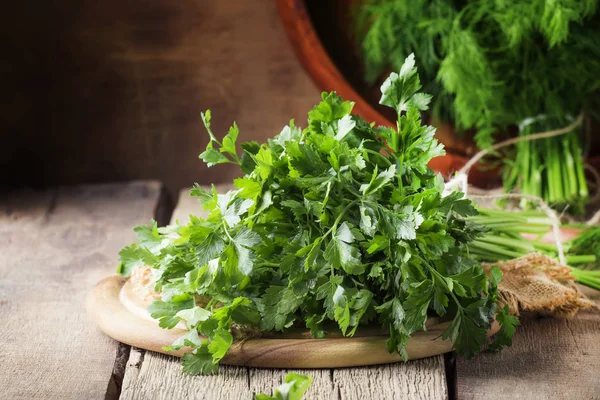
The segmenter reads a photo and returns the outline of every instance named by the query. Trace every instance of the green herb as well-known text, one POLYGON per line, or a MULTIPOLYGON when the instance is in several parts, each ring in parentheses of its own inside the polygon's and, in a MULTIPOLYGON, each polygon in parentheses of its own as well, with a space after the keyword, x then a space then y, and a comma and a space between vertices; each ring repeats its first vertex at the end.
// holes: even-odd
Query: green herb
MULTIPOLYGON (((414 51, 418 56, 418 65, 426 90, 434 95, 432 110, 434 118, 454 123, 459 132, 474 129, 479 148, 489 148, 496 139, 494 133, 504 136, 519 126, 519 136, 564 127, 581 112, 598 113, 592 102, 600 84, 600 14, 597 0, 529 1, 476 0, 465 2, 446 0, 425 1, 379 0, 363 0, 356 8, 355 19, 365 70, 365 79, 372 84, 389 68, 398 69, 406 56, 414 51)), ((554 205, 571 204, 573 211, 580 211, 588 196, 583 167, 580 132, 575 131, 560 137, 518 144, 516 152, 507 155, 504 178, 507 189, 512 190, 516 184, 523 193, 539 196, 554 205)))
POLYGON ((596 269, 600 269, 600 226, 594 226, 590 227, 588 226, 579 236, 571 241, 568 251, 574 255, 583 255, 587 254, 596 256, 595 257, 597 261, 589 266, 596 269))
POLYGON ((311 385, 313 381, 309 376, 292 373, 288 373, 285 378, 284 382, 274 391, 273 396, 269 396, 263 393, 256 395, 255 400, 300 400, 311 385))
MULTIPOLYGON (((479 214, 467 219, 485 228, 486 232, 471 242, 469 246, 469 254, 474 258, 481 261, 490 262, 504 261, 524 256, 533 252, 539 252, 554 257, 558 257, 558 251, 555 244, 541 242, 541 238, 552 230, 552 220, 540 211, 532 211, 510 212, 492 209, 478 208, 479 214), (533 240, 528 240, 521 234, 532 234, 538 237, 533 240)), ((600 227, 584 227, 581 233, 575 239, 563 244, 566 261, 571 267, 571 273, 577 282, 595 289, 600 290, 600 235, 600 227)))
POLYGON ((470 200, 455 192, 443 198, 444 180, 427 167, 429 160, 445 153, 434 137, 435 129, 421 123, 420 111, 427 109, 430 97, 418 92, 421 86, 412 54, 397 72, 391 75, 383 85, 381 102, 398 111, 397 128, 376 127, 351 113, 353 104, 332 93, 323 93, 321 102, 308 113, 308 127, 302 131, 292 122, 277 136, 263 144, 243 143, 241 156, 236 153, 237 127, 220 141, 210 130, 210 112, 203 115, 211 140, 201 158, 210 164, 237 163, 246 175, 234 181, 237 190, 222 194, 196 186, 191 192, 209 212, 207 219, 192 217, 187 226, 137 228, 139 243, 123 249, 121 272, 125 274, 138 264, 152 265, 162 297, 150 310, 166 329, 182 320, 191 332, 169 348, 192 347, 182 360, 186 374, 213 373, 234 341, 262 331, 284 331, 293 327, 306 327, 317 339, 334 330, 349 337, 366 325, 380 326, 389 333, 388 350, 406 357, 405 346, 412 333, 423 330, 429 314, 435 314, 453 321, 442 337, 451 339, 458 352, 468 358, 481 350, 497 310, 496 306, 499 271, 489 280, 478 263, 469 257, 467 247, 483 230, 463 218, 477 214, 470 200))

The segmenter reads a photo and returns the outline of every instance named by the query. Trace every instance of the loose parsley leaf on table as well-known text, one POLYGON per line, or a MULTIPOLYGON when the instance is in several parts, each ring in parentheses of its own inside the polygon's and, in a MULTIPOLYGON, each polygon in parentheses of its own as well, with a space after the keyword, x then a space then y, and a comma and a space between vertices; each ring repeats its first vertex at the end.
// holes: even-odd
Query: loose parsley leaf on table
MULTIPOLYGON (((224 194, 195 185, 191 193, 209 213, 206 218, 192 217, 188 225, 159 228, 155 226, 135 228, 140 242, 122 250, 120 272, 126 276, 136 265, 150 265, 163 298, 149 308, 164 328, 172 328, 181 321, 191 331, 169 348, 191 347, 183 359, 184 373, 213 373, 235 340, 255 336, 261 331, 284 331, 293 327, 305 327, 318 339, 335 330, 349 337, 366 325, 380 326, 389 333, 388 350, 406 356, 405 347, 411 334, 425 329, 428 316, 434 313, 451 321, 443 336, 452 340, 457 351, 468 358, 481 350, 496 313, 498 273, 489 280, 479 265, 469 257, 469 244, 484 231, 464 218, 476 214, 476 209, 460 192, 442 198, 443 180, 426 166, 429 160, 445 152, 434 136, 434 128, 423 125, 419 111, 427 108, 430 97, 418 92, 421 86, 412 55, 397 74, 391 74, 382 87, 382 103, 398 111, 397 129, 376 126, 351 113, 353 104, 332 93, 323 93, 321 102, 309 112, 307 128, 302 130, 291 121, 279 135, 265 143, 242 143, 240 155, 237 149, 238 128, 235 124, 221 141, 210 131, 210 111, 202 115, 211 140, 200 158, 209 164, 237 163, 246 174, 234 182, 237 189, 224 194)), ((497 346, 508 344, 517 322, 502 310, 495 319, 503 326, 497 346)))
POLYGON ((292 373, 288 373, 285 378, 284 382, 274 391, 273 396, 271 396, 261 393, 256 395, 255 400, 300 400, 302 397, 312 384, 313 380, 309 376, 292 373))

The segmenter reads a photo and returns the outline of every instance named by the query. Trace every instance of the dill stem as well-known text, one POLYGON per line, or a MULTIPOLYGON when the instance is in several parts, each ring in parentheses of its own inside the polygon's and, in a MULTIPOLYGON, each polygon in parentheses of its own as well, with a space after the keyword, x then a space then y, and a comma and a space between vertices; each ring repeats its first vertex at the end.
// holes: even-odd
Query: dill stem
POLYGON ((593 255, 567 255, 566 258, 568 264, 574 264, 572 265, 581 264, 587 264, 592 263, 596 261, 596 257, 593 255))

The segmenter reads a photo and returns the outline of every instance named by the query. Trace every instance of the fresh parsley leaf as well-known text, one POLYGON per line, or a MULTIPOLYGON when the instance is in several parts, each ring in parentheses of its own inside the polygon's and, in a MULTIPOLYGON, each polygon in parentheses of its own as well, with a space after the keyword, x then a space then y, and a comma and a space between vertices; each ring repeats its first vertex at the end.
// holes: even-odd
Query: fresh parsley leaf
POLYGON ((480 351, 487 338, 487 329, 479 326, 478 324, 463 311, 459 311, 452 321, 449 327, 444 332, 442 336, 443 339, 450 339, 454 343, 454 347, 457 352, 467 359, 472 358, 476 353, 480 351))
POLYGON ((223 144, 221 148, 220 147, 220 152, 224 152, 236 157, 237 157, 236 149, 235 147, 238 135, 239 135, 239 128, 235 122, 230 128, 227 135, 223 139, 223 144))
POLYGON ((343 270, 350 274, 361 274, 364 270, 364 265, 360 259, 360 252, 358 248, 352 245, 354 242, 354 236, 345 222, 340 227, 336 232, 329 242, 324 253, 324 258, 331 264, 333 268, 343 268, 343 270))
POLYGON ((200 307, 196 306, 189 309, 184 309, 178 312, 174 315, 184 321, 185 321, 188 328, 197 327, 198 323, 202 322, 206 320, 210 317, 211 313, 210 311, 200 307))
POLYGON ((378 173, 377 165, 375 168, 371 180, 368 184, 364 184, 360 186, 360 191, 366 196, 380 189, 394 178, 396 177, 396 166, 392 164, 388 169, 378 173))
POLYGON ((406 59, 399 72, 399 73, 392 72, 388 78, 384 82, 381 87, 381 91, 382 95, 380 100, 380 104, 394 108, 398 114, 408 109, 409 102, 413 106, 420 110, 427 109, 427 105, 431 97, 420 93, 415 100, 414 94, 422 87, 415 66, 415 61, 414 54, 410 54, 406 59))
POLYGON ((207 341, 205 341, 192 352, 184 354, 182 358, 183 372, 190 375, 200 375, 198 374, 209 375, 218 371, 218 364, 213 361, 213 357, 209 350, 207 341))
POLYGON ((208 349, 211 354, 213 358, 213 362, 216 364, 223 358, 229 349, 233 342, 233 337, 231 333, 227 330, 220 328, 211 334, 210 341, 208 344, 208 349))
POLYGON ((288 373, 285 378, 283 383, 274 391, 273 396, 269 396, 263 393, 257 394, 254 400, 301 400, 306 391, 309 389, 313 381, 309 376, 292 373, 288 373))
POLYGON ((153 302, 148 308, 148 312, 150 313, 151 317, 159 320, 159 326, 162 328, 170 329, 174 328, 181 319, 181 318, 176 315, 182 310, 191 308, 195 305, 192 298, 180 301, 173 301, 167 302, 158 300, 153 302))
POLYGON ((204 152, 199 155, 199 158, 205 162, 210 167, 215 165, 229 162, 229 159, 221 153, 213 148, 212 147, 212 143, 209 143, 208 147, 204 152))
POLYGON ((157 264, 158 259, 150 250, 136 243, 133 244, 122 249, 119 253, 119 266, 117 272, 125 277, 129 276, 135 267, 140 266, 149 266, 157 264))
POLYGON ((175 351, 179 350, 184 347, 190 347, 194 348, 201 345, 201 341, 196 329, 192 329, 184 335, 176 340, 169 346, 165 346, 162 350, 169 351, 175 351))
POLYGON ((516 330, 516 328, 520 323, 518 317, 510 314, 509 309, 507 305, 496 314, 496 320, 501 326, 500 330, 495 335, 493 343, 489 346, 490 350, 498 351, 499 350, 506 346, 512 346, 512 338, 516 330))

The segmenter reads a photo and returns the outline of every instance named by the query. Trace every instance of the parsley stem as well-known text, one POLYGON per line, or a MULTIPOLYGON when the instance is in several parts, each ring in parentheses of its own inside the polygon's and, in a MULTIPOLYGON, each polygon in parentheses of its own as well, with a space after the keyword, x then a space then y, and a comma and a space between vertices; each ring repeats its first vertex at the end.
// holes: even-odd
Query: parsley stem
POLYGON ((213 297, 211 297, 209 301, 204 308, 207 310, 211 309, 214 304, 215 302, 216 304, 216 299, 213 297))
POLYGON ((384 155, 379 152, 377 152, 373 150, 365 148, 363 148, 363 151, 377 156, 384 160, 387 164, 389 166, 393 165, 391 161, 384 155))
MULTIPOLYGON (((357 197, 362 197, 362 194, 354 189, 353 187, 349 186, 345 186, 346 191, 347 190, 357 197)), ((356 184, 360 185, 362 184, 353 177, 351 178, 356 184)), ((338 174, 338 180, 341 184, 341 180, 339 178, 339 172, 338 174)))
POLYGON ((434 268, 426 261, 421 257, 419 256, 415 256, 422 262, 427 266, 430 271, 431 274, 437 276, 440 281, 444 286, 457 305, 459 313, 460 312, 462 312, 463 308, 464 308, 454 293, 450 288, 446 280, 447 278, 445 277, 438 271, 434 268))
POLYGON ((231 162, 236 164, 238 165, 241 165, 241 161, 239 157, 238 158, 237 154, 231 154, 234 159, 235 162, 231 162))
POLYGON ((264 261, 260 263, 260 266, 277 267, 281 266, 279 265, 281 264, 275 263, 270 262, 264 261))
POLYGON ((404 158, 404 153, 402 153, 398 161, 397 162, 397 179, 400 190, 403 190, 403 185, 402 178, 403 174, 404 158))
POLYGON ((224 231, 226 235, 232 243, 233 242, 234 242, 233 238, 232 238, 227 229, 225 221, 224 223, 223 221, 222 226, 224 231))
MULTIPOLYGON (((291 223, 283 222, 272 221, 268 222, 264 222, 254 225, 257 226, 285 226, 292 227, 296 226, 295 224, 291 223)), ((260 214, 255 214, 253 215, 248 217, 248 218, 252 218, 260 214)))
MULTIPOLYGON (((330 229, 322 236, 323 239, 331 233, 335 233, 336 229, 337 231, 337 226, 348 210, 359 201, 359 199, 355 199, 346 206, 338 216, 334 222, 334 223, 330 229)), ((335 273, 333 265, 333 263, 331 267, 332 277, 335 273)))
POLYGON ((222 141, 221 143, 213 133, 209 126, 205 126, 210 137, 211 141, 213 141, 220 147, 222 147, 222 141))
POLYGON ((355 199, 346 206, 340 213, 334 222, 334 223, 330 229, 322 236, 324 238, 330 234, 331 233, 336 231, 337 230, 337 226, 345 215, 348 210, 354 205, 358 203, 359 199, 355 199))

